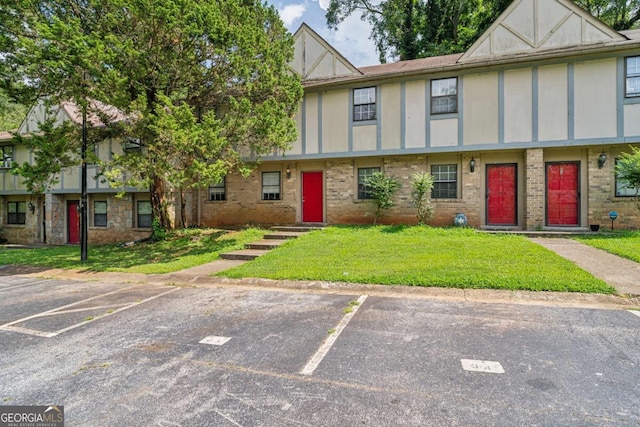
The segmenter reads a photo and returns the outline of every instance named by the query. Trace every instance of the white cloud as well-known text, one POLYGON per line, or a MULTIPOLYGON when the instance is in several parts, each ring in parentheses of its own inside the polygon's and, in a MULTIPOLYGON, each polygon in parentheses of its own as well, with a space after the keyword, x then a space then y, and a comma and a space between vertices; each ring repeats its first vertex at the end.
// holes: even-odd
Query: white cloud
POLYGON ((329 6, 330 2, 330 0, 318 0, 319 5, 323 10, 327 10, 329 6))
POLYGON ((318 31, 331 45, 357 67, 371 65, 379 64, 378 56, 373 41, 369 40, 371 29, 370 24, 361 20, 359 14, 355 14, 350 16, 338 25, 337 31, 332 31, 325 29, 318 31))
POLYGON ((284 7, 283 9, 279 10, 280 16, 286 27, 291 27, 298 19, 302 17, 306 10, 306 6, 303 4, 292 4, 284 7))

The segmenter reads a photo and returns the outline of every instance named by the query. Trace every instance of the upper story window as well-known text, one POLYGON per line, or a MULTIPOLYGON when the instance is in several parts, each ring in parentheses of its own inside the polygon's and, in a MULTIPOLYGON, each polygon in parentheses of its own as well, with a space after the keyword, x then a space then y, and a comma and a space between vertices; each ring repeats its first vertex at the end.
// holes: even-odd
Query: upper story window
POLYGON ((8 202, 8 211, 7 224, 26 224, 26 202, 8 202))
POLYGON ((458 113, 457 78, 453 78, 431 80, 431 114, 435 114, 458 113))
POLYGON ((274 172, 262 172, 262 200, 281 200, 280 189, 280 171, 274 172))
POLYGON ((221 181, 214 184, 209 187, 209 201, 226 201, 226 177, 223 177, 221 181))
POLYGON ((353 120, 355 121, 376 120, 376 88, 373 87, 366 88, 354 89, 353 96, 353 120))
POLYGON ((449 164, 447 165, 432 165, 431 169, 431 173, 434 178, 434 185, 431 194, 431 198, 443 198, 452 199, 457 198, 457 165, 453 164, 449 164))
POLYGON ((367 182, 376 172, 380 172, 380 167, 369 167, 367 168, 358 168, 358 199, 372 199, 371 189, 367 182))
POLYGON ((140 153, 141 151, 141 143, 139 139, 130 138, 130 139, 125 140, 122 145, 123 150, 125 154, 136 153, 140 153))
POLYGON ((14 146, 12 145, 3 145, 5 146, 0 146, 0 153, 2 154, 2 158, 0 162, 0 168, 10 168, 13 161, 14 150, 14 146))
POLYGON ((640 96, 640 56, 635 57, 630 57, 626 58, 626 86, 625 97, 633 97, 640 96))

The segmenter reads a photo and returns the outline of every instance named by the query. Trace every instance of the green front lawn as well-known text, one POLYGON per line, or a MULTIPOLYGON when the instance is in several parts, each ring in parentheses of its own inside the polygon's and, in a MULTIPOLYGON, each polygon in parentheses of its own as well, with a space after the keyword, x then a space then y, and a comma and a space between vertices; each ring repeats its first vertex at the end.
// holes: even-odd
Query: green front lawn
POLYGON ((331 227, 310 233, 286 244, 251 262, 218 274, 231 278, 254 277, 277 279, 338 281, 373 284, 505 289, 518 290, 614 293, 614 289, 572 263, 521 236, 494 235, 477 232, 471 229, 389 226, 374 227, 331 227))
POLYGON ((631 260, 636 262, 640 262, 640 231, 622 231, 618 232, 577 237, 576 240, 588 245, 631 260))
POLYGON ((0 249, 0 265, 12 264, 97 271, 139 273, 168 273, 207 263, 217 259, 220 253, 243 248, 245 243, 261 240, 265 231, 253 228, 241 231, 229 231, 210 229, 205 230, 193 229, 182 230, 171 233, 166 241, 139 243, 131 246, 109 245, 89 247, 87 263, 80 263, 80 250, 78 246, 65 246, 31 249, 0 249))

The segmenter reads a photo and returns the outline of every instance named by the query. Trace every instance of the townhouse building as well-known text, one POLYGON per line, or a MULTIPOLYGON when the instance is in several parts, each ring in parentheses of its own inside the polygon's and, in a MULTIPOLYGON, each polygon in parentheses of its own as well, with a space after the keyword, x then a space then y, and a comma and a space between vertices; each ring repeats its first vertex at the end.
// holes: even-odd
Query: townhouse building
MULTIPOLYGON (((615 164, 620 154, 640 145, 640 30, 616 32, 568 0, 515 0, 465 53, 357 68, 304 23, 295 34, 295 58, 290 67, 303 78, 304 98, 297 117, 298 137, 286 152, 263 158, 249 178, 231 174, 218 183, 206 183, 187 200, 192 222, 203 226, 227 226, 312 223, 333 224, 372 223, 373 211, 366 180, 377 170, 396 177, 403 183, 395 198, 396 205, 381 218, 381 223, 416 224, 416 211, 410 200, 412 174, 425 170, 436 178, 430 201, 434 208, 433 225, 452 225, 455 214, 464 213, 470 226, 488 229, 588 229, 591 224, 609 225, 609 211, 618 212, 617 228, 640 229, 640 213, 634 204, 635 189, 626 188, 615 175, 615 164)), ((77 207, 80 197, 79 169, 63 174, 57 187, 40 198, 27 194, 18 177, 6 173, 7 160, 28 161, 31 153, 12 144, 9 134, 0 134, 5 168, 0 170, 0 214, 3 220, 2 235, 15 242, 73 243, 77 241, 77 207)), ((148 192, 129 188, 122 199, 102 178, 89 172, 90 244, 129 240, 149 235, 151 220, 148 192)), ((99 156, 109 156, 128 147, 115 141, 106 141, 96 149, 99 156)), ((41 113, 35 107, 18 131, 28 134, 41 113)), ((78 113, 69 104, 59 110, 60 120, 78 120, 78 113)))

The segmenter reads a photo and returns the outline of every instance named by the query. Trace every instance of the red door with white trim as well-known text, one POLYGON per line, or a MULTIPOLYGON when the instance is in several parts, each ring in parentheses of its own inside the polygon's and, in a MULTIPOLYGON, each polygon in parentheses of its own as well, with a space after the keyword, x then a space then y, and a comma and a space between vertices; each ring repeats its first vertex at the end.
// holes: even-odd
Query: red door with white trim
POLYGON ((323 190, 323 172, 302 172, 302 222, 316 222, 320 223, 323 222, 323 199, 324 195, 323 190))
POLYGON ((67 243, 72 244, 78 244, 80 241, 80 225, 79 223, 80 219, 79 210, 78 212, 79 205, 79 201, 67 201, 67 243))
POLYGON ((487 185, 487 225, 517 225, 517 164, 486 165, 487 185))
POLYGON ((579 162, 568 162, 566 163, 547 163, 546 168, 547 192, 546 205, 547 209, 547 225, 554 226, 575 226, 579 225, 579 162))

